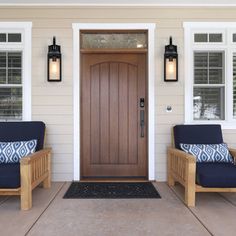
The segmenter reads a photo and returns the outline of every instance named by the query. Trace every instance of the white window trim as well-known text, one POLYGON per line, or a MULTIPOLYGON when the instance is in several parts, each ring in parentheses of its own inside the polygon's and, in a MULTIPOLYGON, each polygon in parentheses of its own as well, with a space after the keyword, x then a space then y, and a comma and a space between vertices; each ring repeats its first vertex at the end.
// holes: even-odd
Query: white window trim
POLYGON ((20 43, 6 43, 6 46, 3 42, 2 45, 5 45, 4 46, 6 50, 17 49, 21 50, 22 52, 23 57, 22 64, 22 93, 23 91, 22 100, 22 120, 25 121, 30 121, 31 119, 32 114, 31 107, 31 56, 32 34, 32 22, 0 22, 0 32, 20 32, 22 35, 22 42, 20 46, 20 43))
POLYGON ((214 124, 216 123, 221 124, 223 129, 236 129, 236 120, 233 119, 233 108, 232 79, 232 58, 233 52, 236 52, 236 43, 232 43, 232 32, 236 32, 236 22, 183 22, 184 32, 184 47, 185 69, 184 68, 185 76, 185 124, 214 124), (221 51, 225 51, 225 64, 228 64, 227 69, 225 66, 225 120, 223 121, 218 120, 204 121, 194 121, 193 118, 193 56, 193 52, 198 46, 200 44, 196 43, 196 48, 193 43, 193 32, 203 32, 205 28, 205 32, 225 32, 223 36, 223 43, 205 43, 205 47, 202 42, 200 47, 206 50, 216 49, 217 44, 217 50, 221 51))
POLYGON ((74 180, 79 181, 80 179, 80 70, 78 65, 80 65, 80 30, 86 29, 97 30, 108 29, 112 30, 117 29, 141 29, 148 30, 148 94, 148 102, 149 106, 148 113, 148 124, 149 122, 148 131, 148 178, 150 181, 155 180, 155 91, 154 87, 155 83, 155 49, 154 45, 155 39, 155 24, 151 23, 147 24, 139 23, 112 23, 108 24, 104 23, 72 23, 73 33, 73 79, 74 99, 73 97, 74 105, 74 169, 74 180))

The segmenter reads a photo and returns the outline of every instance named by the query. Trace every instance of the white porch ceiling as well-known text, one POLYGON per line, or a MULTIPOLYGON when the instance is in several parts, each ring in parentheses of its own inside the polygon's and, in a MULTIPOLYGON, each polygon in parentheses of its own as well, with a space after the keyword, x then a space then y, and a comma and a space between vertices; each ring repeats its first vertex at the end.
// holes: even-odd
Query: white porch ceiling
POLYGON ((85 6, 180 6, 178 7, 185 6, 210 6, 208 7, 215 6, 236 6, 236 0, 0 0, 0 6, 30 6, 34 5, 39 6, 39 5, 64 6, 68 5, 68 6, 72 5, 85 6))

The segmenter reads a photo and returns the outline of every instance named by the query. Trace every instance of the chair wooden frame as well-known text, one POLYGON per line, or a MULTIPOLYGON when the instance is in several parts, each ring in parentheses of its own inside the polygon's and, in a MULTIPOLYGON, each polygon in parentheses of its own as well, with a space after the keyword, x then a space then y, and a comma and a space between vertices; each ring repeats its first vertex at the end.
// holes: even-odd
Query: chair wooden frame
MULTIPOLYGON (((170 186, 174 186, 175 182, 179 182, 185 189, 185 204, 190 207, 194 207, 195 205, 195 196, 197 192, 236 192, 236 188, 211 188, 203 187, 199 185, 196 184, 196 161, 195 157, 185 152, 175 148, 171 147, 169 147, 167 152, 168 156, 168 185, 170 186)), ((229 149, 230 152, 234 159, 235 162, 236 160, 236 149, 229 149)))
POLYGON ((10 188, 4 189, 0 189, 0 195, 20 195, 21 201, 21 210, 29 210, 32 206, 32 190, 36 187, 42 182, 44 188, 51 188, 51 148, 46 148, 25 157, 21 158, 20 163, 20 175, 21 187, 12 189, 10 188))

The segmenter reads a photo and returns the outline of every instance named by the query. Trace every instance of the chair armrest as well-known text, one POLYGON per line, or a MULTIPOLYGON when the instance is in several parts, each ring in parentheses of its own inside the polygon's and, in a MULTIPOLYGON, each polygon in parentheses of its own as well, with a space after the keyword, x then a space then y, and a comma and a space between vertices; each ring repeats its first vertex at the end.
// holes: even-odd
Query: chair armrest
POLYGON ((169 147, 168 150, 168 173, 169 179, 173 179, 179 182, 184 186, 186 186, 190 183, 191 185, 195 185, 196 164, 196 160, 194 156, 175 148, 169 147))
POLYGON ((47 155, 51 153, 51 148, 46 148, 44 149, 43 149, 34 153, 31 154, 22 158, 21 157, 20 164, 23 165, 29 164, 36 160, 37 159, 43 156, 47 155))
POLYGON ((32 190, 41 183, 43 183, 43 187, 48 188, 50 187, 51 181, 51 151, 50 147, 45 149, 41 150, 34 153, 25 157, 21 158, 20 163, 20 173, 21 187, 20 191, 21 195, 21 209, 23 210, 27 210, 31 208, 32 206, 32 190))
POLYGON ((47 178, 50 180, 51 170, 51 148, 46 148, 25 157, 21 158, 20 162, 21 182, 21 187, 24 188, 30 186, 31 189, 33 189, 39 184, 47 178))
POLYGON ((234 162, 236 162, 236 149, 230 148, 229 147, 229 151, 233 158, 234 158, 234 162))
POLYGON ((180 158, 184 160, 182 161, 186 161, 192 163, 196 163, 196 160, 194 156, 178 149, 170 147, 168 147, 168 154, 172 156, 172 158, 180 158))

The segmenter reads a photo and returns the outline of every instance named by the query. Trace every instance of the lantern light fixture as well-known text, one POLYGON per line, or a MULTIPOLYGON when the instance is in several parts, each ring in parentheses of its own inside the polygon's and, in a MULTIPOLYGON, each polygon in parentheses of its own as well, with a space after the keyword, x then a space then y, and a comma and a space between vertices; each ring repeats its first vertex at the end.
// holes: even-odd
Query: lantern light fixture
POLYGON ((56 45, 56 37, 53 37, 53 44, 49 46, 48 47, 48 77, 47 77, 49 82, 60 82, 61 80, 61 50, 59 45, 56 45))
POLYGON ((172 37, 170 37, 169 41, 169 45, 166 45, 165 47, 164 60, 164 81, 167 82, 177 82, 178 80, 178 59, 177 46, 172 44, 172 37))

